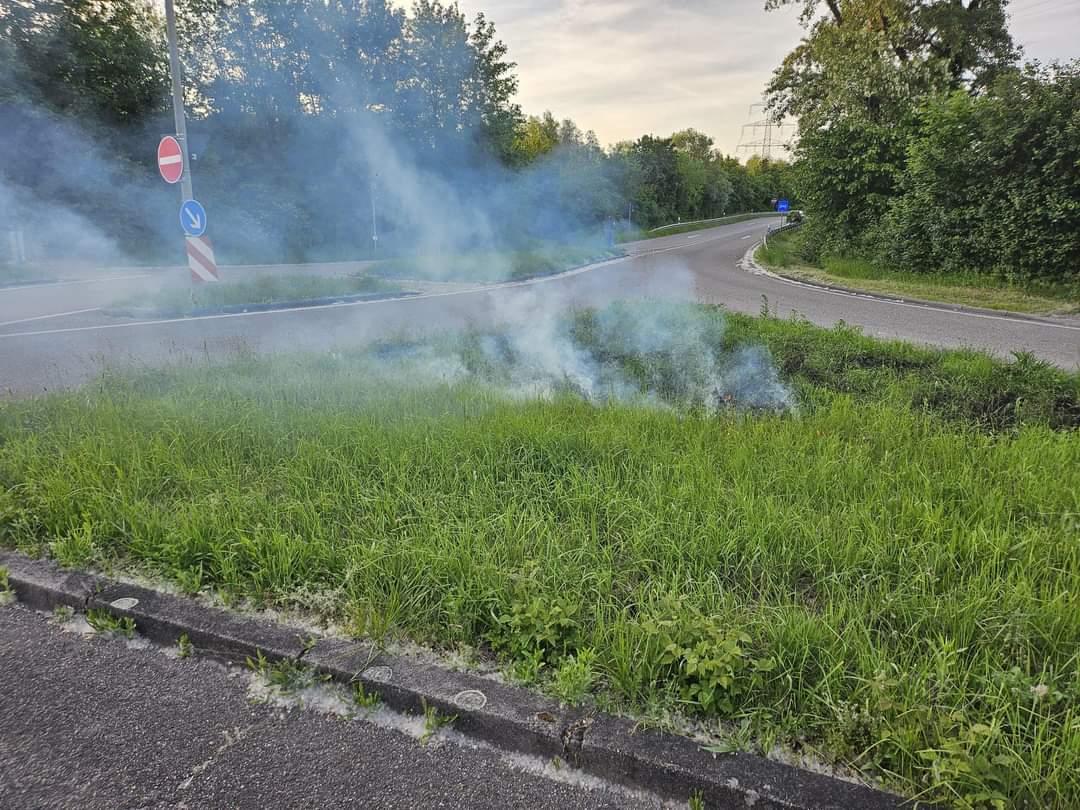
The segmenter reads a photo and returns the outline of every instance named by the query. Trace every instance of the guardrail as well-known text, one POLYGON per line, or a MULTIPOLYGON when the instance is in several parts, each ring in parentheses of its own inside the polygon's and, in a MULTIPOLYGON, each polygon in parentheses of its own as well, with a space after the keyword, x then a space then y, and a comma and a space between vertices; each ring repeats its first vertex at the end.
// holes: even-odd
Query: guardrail
POLYGON ((788 231, 796 229, 804 223, 800 220, 799 222, 789 223, 782 226, 768 228, 764 237, 763 242, 765 247, 768 248, 768 241, 769 237, 788 231))
POLYGON ((748 217, 763 216, 776 213, 772 211, 763 211, 759 212, 746 212, 715 218, 695 221, 691 221, 672 223, 649 230, 648 233, 656 233, 667 229, 695 225, 702 225, 712 223, 720 223, 734 219, 738 217, 748 217))

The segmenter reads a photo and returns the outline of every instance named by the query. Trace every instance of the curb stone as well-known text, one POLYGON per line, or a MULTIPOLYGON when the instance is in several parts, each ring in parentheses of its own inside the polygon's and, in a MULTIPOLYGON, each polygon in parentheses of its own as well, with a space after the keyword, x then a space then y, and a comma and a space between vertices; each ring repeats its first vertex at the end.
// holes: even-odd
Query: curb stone
POLYGON ((1076 325, 1076 316, 1062 315, 1040 315, 959 304, 908 297, 894 294, 878 293, 815 280, 810 280, 786 274, 764 266, 755 258, 756 250, 763 245, 759 239, 736 264, 739 269, 754 275, 760 275, 790 284, 820 291, 834 293, 886 303, 912 305, 946 312, 993 316, 1005 320, 1067 327, 1076 325))
POLYGON ((679 802, 699 793, 708 808, 758 808, 772 810, 894 810, 915 805, 901 797, 745 753, 716 755, 705 752, 694 740, 654 730, 639 730, 631 720, 567 707, 537 693, 464 672, 454 671, 381 652, 370 643, 323 637, 311 644, 310 634, 278 624, 240 616, 181 597, 59 568, 55 563, 0 550, 0 565, 8 568, 10 584, 19 599, 35 609, 50 610, 61 603, 81 610, 97 609, 133 619, 139 632, 158 644, 172 645, 185 632, 197 649, 234 657, 264 654, 271 662, 288 658, 305 662, 343 684, 359 682, 395 710, 415 713, 427 705, 455 718, 455 730, 514 753, 561 759, 591 775, 679 802))

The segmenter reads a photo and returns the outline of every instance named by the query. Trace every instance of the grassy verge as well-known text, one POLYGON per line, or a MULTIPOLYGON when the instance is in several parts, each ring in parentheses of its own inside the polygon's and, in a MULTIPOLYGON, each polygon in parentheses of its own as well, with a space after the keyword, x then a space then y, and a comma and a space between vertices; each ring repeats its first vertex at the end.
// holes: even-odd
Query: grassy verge
POLYGON ((765 216, 771 216, 779 218, 776 212, 769 211, 738 214, 716 219, 701 223, 688 223, 665 228, 661 230, 652 230, 644 232, 634 232, 620 235, 619 240, 624 242, 646 239, 661 238, 667 236, 675 235, 747 221, 765 216))
POLYGON ((1080 294, 1073 288, 1045 286, 1020 287, 995 278, 972 274, 926 274, 883 270, 868 262, 854 258, 826 258, 820 266, 809 265, 801 253, 800 234, 796 231, 771 239, 768 248, 758 248, 757 258, 763 265, 793 277, 875 293, 992 309, 1034 314, 1080 314, 1080 294))
POLYGON ((129 298, 112 305, 109 312, 116 314, 148 309, 161 316, 182 316, 205 312, 221 311, 231 307, 268 305, 342 296, 399 291, 398 286, 384 280, 365 276, 341 276, 337 277, 297 274, 266 274, 255 278, 188 287, 166 288, 148 298, 129 298))
POLYGON ((27 268, 23 266, 0 263, 0 289, 9 286, 13 286, 30 283, 39 283, 55 280, 55 275, 41 270, 27 268))
POLYGON ((450 281, 492 283, 552 274, 593 262, 622 255, 620 250, 597 244, 547 245, 514 251, 477 253, 442 256, 417 256, 394 259, 381 263, 372 272, 382 277, 415 280, 450 281))
POLYGON ((767 751, 779 744, 855 765, 911 795, 926 795, 962 807, 1020 806, 1070 808, 1080 804, 1080 543, 1080 379, 1024 357, 1009 366, 973 353, 932 351, 798 323, 692 309, 701 344, 655 350, 632 331, 647 315, 631 308, 613 319, 608 311, 579 313, 563 330, 578 352, 656 395, 591 403, 564 386, 539 399, 509 385, 520 363, 510 342, 484 335, 352 355, 243 360, 227 370, 196 368, 105 379, 78 393, 0 404, 0 544, 51 554, 66 565, 144 566, 193 590, 212 587, 230 597, 315 610, 371 636, 400 635, 447 648, 461 644, 491 648, 521 680, 541 684, 569 700, 591 699, 655 717, 672 710, 740 729, 730 745, 767 751), (730 364, 764 342, 795 396, 795 408, 752 412, 733 407, 707 410, 686 399, 682 367, 705 348, 725 375, 746 372, 746 363, 730 364))

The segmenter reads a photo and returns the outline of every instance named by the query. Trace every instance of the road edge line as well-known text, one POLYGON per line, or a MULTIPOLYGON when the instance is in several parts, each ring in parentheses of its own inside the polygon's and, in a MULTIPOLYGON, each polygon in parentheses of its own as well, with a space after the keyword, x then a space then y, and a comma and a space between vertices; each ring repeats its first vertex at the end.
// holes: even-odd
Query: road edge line
POLYGON ((1005 310, 998 310, 899 296, 888 296, 842 286, 807 280, 786 275, 767 268, 757 261, 754 254, 763 243, 759 240, 753 244, 744 256, 736 264, 738 268, 751 274, 764 276, 785 283, 828 293, 876 301, 881 303, 905 306, 1024 324, 1033 324, 1080 331, 1080 323, 1067 323, 1051 318, 1005 310))

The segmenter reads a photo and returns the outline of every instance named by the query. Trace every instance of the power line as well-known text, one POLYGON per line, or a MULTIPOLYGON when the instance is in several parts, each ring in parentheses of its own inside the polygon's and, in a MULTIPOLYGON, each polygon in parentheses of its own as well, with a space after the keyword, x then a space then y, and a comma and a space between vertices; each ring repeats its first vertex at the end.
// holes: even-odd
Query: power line
POLYGON ((766 159, 772 159, 774 150, 783 152, 785 155, 791 152, 795 135, 795 125, 784 123, 783 118, 770 111, 764 103, 751 104, 749 111, 750 122, 743 125, 737 151, 748 151, 752 154, 757 154, 766 159))

